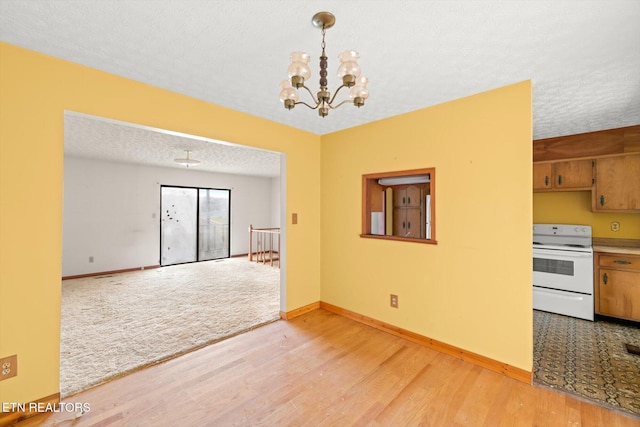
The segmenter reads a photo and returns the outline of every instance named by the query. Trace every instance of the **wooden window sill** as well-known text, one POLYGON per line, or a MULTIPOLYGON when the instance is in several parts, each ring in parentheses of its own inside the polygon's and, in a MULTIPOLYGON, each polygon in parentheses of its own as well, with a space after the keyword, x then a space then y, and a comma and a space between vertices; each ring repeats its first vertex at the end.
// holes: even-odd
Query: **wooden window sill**
POLYGON ((380 235, 364 234, 360 234, 360 238, 367 238, 383 240, 391 240, 407 242, 426 244, 430 244, 437 245, 437 241, 433 240, 413 238, 408 238, 396 236, 380 235))

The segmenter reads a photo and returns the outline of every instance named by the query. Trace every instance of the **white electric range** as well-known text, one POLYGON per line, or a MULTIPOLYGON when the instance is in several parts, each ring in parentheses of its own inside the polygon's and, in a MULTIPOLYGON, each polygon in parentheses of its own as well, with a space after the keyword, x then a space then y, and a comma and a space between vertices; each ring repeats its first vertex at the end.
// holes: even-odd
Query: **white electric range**
POLYGON ((592 232, 591 227, 586 225, 550 224, 533 224, 533 308, 536 309, 594 321, 594 288, 593 265, 592 232))

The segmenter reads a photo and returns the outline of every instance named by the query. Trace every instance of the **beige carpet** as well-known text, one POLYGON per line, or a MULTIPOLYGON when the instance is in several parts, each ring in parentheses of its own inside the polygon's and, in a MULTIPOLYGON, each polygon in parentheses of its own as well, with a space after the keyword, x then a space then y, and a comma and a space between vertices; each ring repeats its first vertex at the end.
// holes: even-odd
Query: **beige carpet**
POLYGON ((165 267, 156 269, 77 279, 65 280, 62 284, 62 304, 60 384, 62 397, 67 396, 133 370, 278 319, 280 270, 275 267, 250 262, 244 257, 165 267))

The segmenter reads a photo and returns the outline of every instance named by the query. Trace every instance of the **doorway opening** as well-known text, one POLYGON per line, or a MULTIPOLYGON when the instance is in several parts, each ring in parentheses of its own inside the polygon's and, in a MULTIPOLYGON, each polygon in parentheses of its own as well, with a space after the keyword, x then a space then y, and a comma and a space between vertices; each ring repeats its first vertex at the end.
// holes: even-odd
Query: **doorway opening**
POLYGON ((286 154, 74 112, 66 111, 64 115, 64 181, 60 375, 60 390, 63 397, 139 368, 174 356, 277 319, 286 304, 286 227, 282 230, 281 265, 279 269, 247 261, 249 242, 247 230, 251 224, 267 227, 278 227, 286 222, 286 154), (193 223, 204 235, 215 234, 215 238, 196 237, 195 258, 213 262, 181 262, 161 268, 161 196, 164 183, 197 190, 196 204, 213 212, 202 216, 204 224, 193 223), (185 149, 196 150, 201 163, 197 168, 185 168, 172 160, 185 149), (221 207, 222 215, 213 208, 221 207))

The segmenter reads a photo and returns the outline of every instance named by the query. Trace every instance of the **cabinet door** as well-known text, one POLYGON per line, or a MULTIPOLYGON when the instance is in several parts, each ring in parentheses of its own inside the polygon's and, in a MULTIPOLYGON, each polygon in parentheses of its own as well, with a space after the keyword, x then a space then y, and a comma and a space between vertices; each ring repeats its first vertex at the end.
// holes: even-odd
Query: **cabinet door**
POLYGON ((406 202, 406 206, 411 207, 421 207, 421 188, 414 186, 409 186, 406 190, 407 201, 406 202))
POLYGON ((414 186, 410 186, 394 190, 394 207, 419 207, 421 203, 421 188, 414 186))
POLYGON ((415 238, 420 238, 422 234, 421 230, 422 228, 421 214, 421 210, 418 206, 418 208, 405 208, 406 215, 407 229, 407 233, 406 237, 415 238))
POLYGON ((541 163, 539 164, 533 164, 533 190, 547 190, 552 188, 552 163, 541 163))
POLYGON ((393 213, 393 235, 400 237, 406 237, 407 229, 405 209, 403 208, 394 208, 393 213))
POLYGON ((577 160, 575 161, 559 162, 554 164, 554 187, 557 189, 590 189, 593 184, 593 160, 577 160))
POLYGON ((411 238, 418 238, 422 237, 422 223, 421 219, 422 217, 420 208, 394 208, 393 233, 394 236, 411 238))
POLYGON ((596 175, 595 190, 592 195, 592 211, 636 211, 640 212, 640 155, 627 155, 618 157, 600 158, 596 160, 596 175))
POLYGON ((599 281, 598 285, 599 293, 599 313, 605 315, 636 321, 640 321, 640 273, 631 271, 624 271, 601 268, 599 271, 599 281))
POLYGON ((401 207, 405 205, 407 196, 406 193, 406 189, 402 189, 394 188, 393 193, 393 206, 396 207, 401 207))

